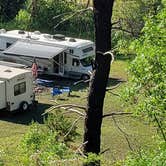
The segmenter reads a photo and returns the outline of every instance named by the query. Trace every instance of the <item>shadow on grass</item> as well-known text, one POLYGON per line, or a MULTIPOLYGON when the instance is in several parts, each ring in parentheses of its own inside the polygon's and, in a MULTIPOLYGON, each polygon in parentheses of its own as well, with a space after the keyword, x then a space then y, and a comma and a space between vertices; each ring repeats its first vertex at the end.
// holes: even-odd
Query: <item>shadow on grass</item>
POLYGON ((11 122, 14 123, 28 125, 32 122, 37 122, 41 124, 45 123, 44 122, 44 119, 48 118, 47 117, 47 115, 42 115, 46 109, 50 107, 50 105, 46 104, 44 104, 38 103, 36 108, 34 108, 31 110, 30 110, 23 112, 18 112, 13 114, 13 113, 5 111, 6 110, 1 110, 0 113, 0 120, 5 121, 11 122))
POLYGON ((126 82, 126 81, 120 78, 112 78, 112 77, 108 79, 107 87, 108 85, 108 87, 112 86, 116 86, 117 84, 126 82))
MULTIPOLYGON (((45 76, 41 77, 44 79, 53 80, 54 82, 54 86, 61 87, 62 87, 66 86, 71 88, 71 91, 75 92, 73 91, 85 90, 89 87, 89 83, 88 82, 84 83, 86 82, 82 82, 80 83, 75 85, 76 82, 80 82, 77 80, 76 80, 64 78, 52 76, 45 76)), ((107 86, 115 86, 120 83, 125 82, 125 81, 120 78, 112 78, 112 77, 108 79, 108 83, 107 86)), ((102 85, 102 81, 101 79, 101 83, 102 85)))
POLYGON ((52 80, 55 82, 53 83, 55 87, 70 87, 72 92, 73 91, 83 90, 87 88, 89 84, 87 83, 80 83, 76 85, 74 84, 80 80, 68 79, 70 78, 64 78, 56 76, 47 75, 43 75, 39 77, 42 79, 51 80, 52 80))

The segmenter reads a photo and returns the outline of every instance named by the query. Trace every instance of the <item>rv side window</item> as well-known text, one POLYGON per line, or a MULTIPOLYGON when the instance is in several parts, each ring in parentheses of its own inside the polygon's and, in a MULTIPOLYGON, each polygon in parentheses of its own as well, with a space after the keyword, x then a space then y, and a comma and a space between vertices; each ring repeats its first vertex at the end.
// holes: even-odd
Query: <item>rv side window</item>
POLYGON ((74 58, 73 57, 72 64, 74 66, 79 66, 80 64, 79 60, 74 58))
POLYGON ((16 96, 22 94, 26 92, 26 83, 24 82, 17 84, 14 86, 14 96, 16 96))
POLYGON ((64 64, 67 64, 67 53, 65 51, 64 56, 64 64))
POLYGON ((74 52, 73 48, 72 50, 71 48, 69 51, 70 54, 73 54, 74 52))
POLYGON ((12 43, 8 43, 7 41, 6 45, 6 49, 7 48, 12 45, 12 43))

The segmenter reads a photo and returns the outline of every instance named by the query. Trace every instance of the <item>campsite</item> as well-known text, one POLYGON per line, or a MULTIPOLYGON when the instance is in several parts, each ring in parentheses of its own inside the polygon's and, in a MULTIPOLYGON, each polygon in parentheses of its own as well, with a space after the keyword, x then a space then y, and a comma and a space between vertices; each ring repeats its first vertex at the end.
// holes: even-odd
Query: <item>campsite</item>
MULTIPOLYGON (((76 104, 85 105, 88 87, 88 83, 82 83, 76 86, 73 85, 76 80, 69 80, 64 79, 63 82, 61 79, 56 81, 56 84, 59 84, 67 86, 71 86, 72 91, 70 97, 67 97, 67 94, 63 94, 55 97, 55 102, 52 101, 52 97, 50 91, 45 91, 35 96, 39 103, 35 110, 27 111, 23 113, 14 115, 3 113, 1 113, 0 124, 1 128, 0 129, 1 137, 0 141, 1 149, 5 149, 0 153, 4 158, 3 153, 7 153, 11 155, 5 157, 5 161, 10 163, 14 165, 18 162, 16 157, 16 160, 10 160, 16 155, 21 155, 19 154, 15 154, 18 145, 25 133, 29 130, 29 126, 32 122, 36 122, 42 125, 44 122, 45 116, 42 115, 50 106, 58 104, 64 104, 71 103, 76 104)), ((155 134, 155 130, 145 124, 139 120, 128 116, 115 118, 122 129, 126 132, 130 132, 130 136, 131 142, 133 148, 137 148, 137 146, 148 146, 155 146, 155 139, 152 145, 151 142, 151 136, 155 134)), ((129 147, 126 140, 124 135, 119 131, 111 118, 109 118, 104 121, 103 128, 103 149, 109 147, 112 149, 111 154, 112 157, 111 160, 123 159, 128 152, 129 151, 129 147), (112 140, 110 145, 110 139, 112 140)), ((109 87, 115 86, 119 81, 125 81, 127 78, 126 72, 123 69, 127 67, 128 62, 125 60, 118 60, 114 62, 111 73, 112 73, 110 80, 109 87), (117 64, 119 67, 117 71, 117 64)), ((107 113, 121 110, 123 107, 117 97, 108 93, 106 98, 105 113, 107 113)), ((78 130, 81 135, 83 131, 83 121, 81 120, 78 124, 78 130)), ((114 90, 113 93, 118 93, 125 83, 123 82, 120 88, 114 90)), ((74 144, 79 145, 82 139, 79 137, 74 144)), ((105 161, 109 155, 110 157, 110 152, 104 154, 105 161)), ((76 163, 80 164, 79 161, 74 162, 67 162, 70 164, 76 165, 76 163)), ((78 117, 72 113, 73 119, 78 117)))
POLYGON ((78 0, 74 1, 68 0, 3 0, 0 4, 0 166, 108 166, 166 166, 166 160, 166 53, 165 42, 166 30, 165 26, 166 10, 166 0, 125 0, 78 0))

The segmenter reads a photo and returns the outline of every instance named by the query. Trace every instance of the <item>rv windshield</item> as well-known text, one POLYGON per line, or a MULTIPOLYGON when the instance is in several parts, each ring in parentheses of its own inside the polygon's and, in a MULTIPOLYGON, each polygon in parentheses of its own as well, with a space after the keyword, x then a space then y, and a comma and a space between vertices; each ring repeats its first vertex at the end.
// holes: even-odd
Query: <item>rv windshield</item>
POLYGON ((90 66, 91 65, 91 61, 92 61, 94 56, 90 56, 88 57, 87 57, 83 59, 80 60, 81 64, 85 67, 90 66))

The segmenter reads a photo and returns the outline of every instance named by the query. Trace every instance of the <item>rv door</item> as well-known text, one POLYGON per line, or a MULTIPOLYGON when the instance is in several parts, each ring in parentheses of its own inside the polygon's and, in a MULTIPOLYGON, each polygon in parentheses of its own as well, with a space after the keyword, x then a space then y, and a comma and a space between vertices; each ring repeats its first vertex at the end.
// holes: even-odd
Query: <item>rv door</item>
POLYGON ((64 74, 64 56, 62 52, 59 56, 59 74, 62 75, 64 74))
POLYGON ((56 55, 53 59, 54 63, 53 61, 54 65, 54 73, 61 75, 65 74, 64 73, 64 57, 63 53, 56 55))

